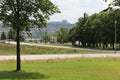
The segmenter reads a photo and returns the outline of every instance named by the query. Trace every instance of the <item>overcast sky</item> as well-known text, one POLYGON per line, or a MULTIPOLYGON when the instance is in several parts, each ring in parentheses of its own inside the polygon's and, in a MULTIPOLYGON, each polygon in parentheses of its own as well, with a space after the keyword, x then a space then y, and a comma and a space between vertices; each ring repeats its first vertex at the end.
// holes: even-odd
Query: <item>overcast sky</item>
POLYGON ((102 1, 104 0, 51 0, 53 3, 57 5, 61 12, 62 13, 56 14, 55 14, 50 17, 52 19, 49 21, 57 21, 68 20, 68 22, 73 23, 75 23, 78 19, 79 17, 83 16, 84 11, 85 12, 89 14, 90 15, 94 13, 97 13, 106 8, 107 8, 108 4, 109 3, 113 0, 108 0, 108 2, 106 3, 102 1))

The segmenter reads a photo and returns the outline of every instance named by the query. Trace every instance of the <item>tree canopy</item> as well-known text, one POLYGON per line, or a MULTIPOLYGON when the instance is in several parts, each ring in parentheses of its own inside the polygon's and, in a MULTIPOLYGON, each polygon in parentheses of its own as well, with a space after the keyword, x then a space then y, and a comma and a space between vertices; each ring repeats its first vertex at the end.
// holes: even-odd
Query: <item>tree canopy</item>
POLYGON ((36 26, 40 28, 45 26, 47 22, 48 19, 49 21, 49 16, 57 12, 59 12, 59 11, 56 5, 54 5, 51 1, 47 0, 0 0, 0 19, 4 24, 4 26, 8 26, 14 28, 12 29, 16 30, 19 24, 20 27, 20 31, 27 30, 29 30, 29 28, 33 27, 37 27, 36 26), (18 15, 19 17, 19 22, 17 19, 18 15), (17 14, 19 11, 19 15, 17 14))
POLYGON ((69 32, 69 39, 72 43, 73 42, 79 41, 79 45, 83 47, 104 47, 102 48, 108 47, 112 47, 114 50, 114 46, 115 42, 114 44, 115 34, 115 24, 117 28, 117 44, 120 44, 120 26, 119 28, 120 24, 120 9, 112 9, 108 11, 103 11, 99 13, 96 13, 90 16, 86 16, 88 17, 86 19, 84 16, 79 18, 78 22, 76 23, 75 27, 72 28, 69 32), (117 23, 114 22, 117 21, 117 23))

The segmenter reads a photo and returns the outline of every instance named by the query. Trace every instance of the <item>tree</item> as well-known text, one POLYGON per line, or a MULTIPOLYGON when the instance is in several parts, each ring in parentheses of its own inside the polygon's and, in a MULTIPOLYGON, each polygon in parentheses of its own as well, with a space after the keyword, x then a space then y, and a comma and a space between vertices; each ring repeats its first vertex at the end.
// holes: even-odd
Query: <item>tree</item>
POLYGON ((100 24, 99 23, 98 14, 96 14, 96 13, 88 17, 88 19, 86 21, 85 26, 87 30, 86 31, 87 35, 85 36, 87 36, 86 41, 87 39, 87 46, 92 47, 93 47, 97 46, 97 42, 101 40, 97 40, 100 39, 98 35, 99 34, 99 30, 100 24))
POLYGON ((68 34, 69 36, 68 37, 68 41, 72 42, 72 45, 75 45, 76 40, 77 42, 76 37, 78 35, 75 34, 77 30, 76 29, 78 28, 74 27, 70 29, 68 34))
POLYGON ((15 33, 11 28, 8 33, 8 39, 11 40, 15 40, 15 33))
MULTIPOLYGON (((111 15, 110 17, 113 17, 112 21, 114 23, 114 25, 118 26, 119 25, 119 20, 118 20, 119 18, 118 18, 118 14, 120 10, 120 0, 114 0, 109 4, 108 8, 105 11, 110 11, 110 14, 109 15, 111 15), (117 9, 115 10, 113 8, 116 6, 117 6, 117 9), (115 21, 117 21, 118 23, 116 24, 115 21), (111 15, 111 11, 112 11, 112 15, 111 15), (116 16, 117 15, 117 16, 116 16), (117 17, 117 18, 116 18, 117 17)), ((114 49, 114 43, 116 43, 116 41, 114 40, 113 41, 115 41, 113 44, 113 49, 114 49)), ((106 3, 108 0, 104 0, 106 3)), ((116 30, 118 31, 119 29, 116 30)), ((119 34, 118 32, 117 33, 119 34)), ((114 37, 116 37, 114 36, 114 37)), ((118 38, 119 39, 119 37, 118 38)))
POLYGON ((63 44, 67 42, 68 42, 68 29, 66 28, 60 28, 57 32, 57 40, 59 43, 63 43, 63 44))
POLYGON ((76 28, 77 32, 76 34, 77 36, 77 40, 79 41, 79 45, 81 41, 82 46, 86 47, 86 44, 89 37, 88 29, 85 25, 86 22, 88 18, 88 14, 86 13, 84 13, 82 18, 81 16, 76 24, 77 30, 76 28))
POLYGON ((120 0, 113 0, 111 4, 108 5, 110 6, 120 6, 120 0))
MULTIPOLYGON (((120 0, 114 0, 108 5, 111 6, 120 6, 120 0)), ((102 0, 106 2, 109 0, 102 0)))
POLYGON ((1 35, 1 40, 6 40, 6 35, 4 31, 3 31, 1 35))
POLYGON ((100 13, 96 14, 96 13, 92 15, 85 18, 84 17, 80 17, 78 21, 75 26, 75 28, 74 26, 71 30, 70 28, 69 35, 69 40, 73 43, 77 41, 81 42, 80 43, 79 45, 83 47, 101 47, 106 48, 104 47, 109 47, 109 46, 114 49, 114 45, 115 33, 115 21, 117 21, 116 28, 117 26, 117 44, 119 44, 120 46, 120 26, 119 28, 120 24, 120 9, 111 9, 107 11, 101 11, 100 13))
POLYGON ((84 16, 79 18, 77 23, 75 25, 75 30, 73 27, 69 32, 69 36, 70 34, 69 39, 71 39, 73 44, 73 41, 76 42, 73 40, 79 41, 79 45, 81 42, 82 46, 84 46, 85 48, 88 38, 89 38, 89 34, 88 36, 89 33, 87 33, 88 31, 86 30, 88 30, 86 26, 85 25, 86 22, 88 18, 88 14, 86 13, 85 13, 82 15, 84 16), (72 33, 71 34, 71 32, 72 32, 72 33))
POLYGON ((51 38, 51 37, 52 36, 47 33, 46 32, 43 36, 43 40, 45 41, 46 44, 46 42, 50 42, 51 38))
POLYGON ((56 13, 60 12, 57 7, 58 6, 56 6, 49 0, 0 0, 0 19, 3 23, 5 27, 6 26, 12 27, 12 29, 16 32, 17 46, 16 44, 17 48, 17 69, 16 69, 17 71, 21 70, 20 61, 20 33, 23 31, 29 31, 31 27, 36 27, 41 28, 45 26, 46 26, 47 20, 49 20, 49 16, 55 13, 56 13))

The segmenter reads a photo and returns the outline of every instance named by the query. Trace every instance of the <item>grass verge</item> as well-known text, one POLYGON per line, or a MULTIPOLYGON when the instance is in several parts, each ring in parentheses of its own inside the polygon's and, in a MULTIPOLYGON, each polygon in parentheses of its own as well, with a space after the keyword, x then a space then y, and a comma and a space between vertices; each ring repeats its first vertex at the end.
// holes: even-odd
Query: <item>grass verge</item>
MULTIPOLYGON (((38 54, 86 54, 90 53, 94 54, 99 53, 109 53, 107 52, 97 51, 83 50, 70 49, 58 48, 43 47, 33 46, 21 45, 21 54, 26 55, 33 54, 31 55, 38 54)), ((0 55, 15 55, 16 53, 16 46, 14 45, 2 43, 0 43, 0 55)))

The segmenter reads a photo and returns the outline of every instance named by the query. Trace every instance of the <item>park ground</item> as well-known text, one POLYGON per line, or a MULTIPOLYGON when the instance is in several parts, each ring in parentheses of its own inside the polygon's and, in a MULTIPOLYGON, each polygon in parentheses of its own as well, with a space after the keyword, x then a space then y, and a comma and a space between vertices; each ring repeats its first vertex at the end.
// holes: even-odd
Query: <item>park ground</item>
MULTIPOLYGON (((15 80, 31 80, 35 79, 40 80, 120 80, 120 57, 118 56, 117 58, 117 56, 113 58, 111 57, 104 58, 98 57, 100 58, 88 58, 80 57, 82 58, 63 59, 57 58, 59 59, 35 60, 22 60, 22 70, 18 72, 14 71, 16 68, 16 61, 14 60, 1 60, 0 63, 0 79, 15 80)), ((25 44, 21 46, 22 51, 22 55, 36 55, 37 57, 37 53, 44 55, 51 55, 52 52, 53 53, 56 55, 58 55, 57 53, 58 51, 64 55, 66 55, 66 53, 72 54, 76 54, 76 53, 80 54, 89 55, 89 53, 96 54, 108 54, 113 55, 111 51, 110 52, 108 51, 85 50, 71 49, 65 48, 67 49, 62 48, 48 47, 43 47, 32 45, 25 45, 25 44), (40 51, 42 51, 42 53, 39 53, 40 51), (50 54, 48 54, 49 52, 50 54), (61 51, 63 52, 60 52, 61 51)), ((15 55, 15 45, 12 45, 8 43, 7 44, 3 43, 1 43, 0 50, 1 56, 6 56, 15 55)), ((118 55, 117 53, 116 55, 118 55)))
MULTIPOLYGON (((94 49, 82 48, 78 48, 70 46, 60 46, 46 45, 40 44, 26 43, 21 43, 21 54, 24 55, 31 55, 46 54, 104 54, 109 53, 109 54, 114 52, 115 51, 107 50, 94 49)), ((16 55, 16 48, 15 44, 17 43, 14 42, 10 42, 6 43, 0 43, 0 55, 16 55)), ((119 53, 118 50, 117 52, 119 53)))
POLYGON ((22 61, 22 71, 18 72, 16 72, 14 71, 15 67, 16 66, 15 61, 0 61, 0 79, 15 80, 21 80, 19 79, 26 80, 34 80, 32 79, 41 80, 120 80, 120 58, 77 58, 75 59, 64 59, 48 60, 30 61, 22 61))

